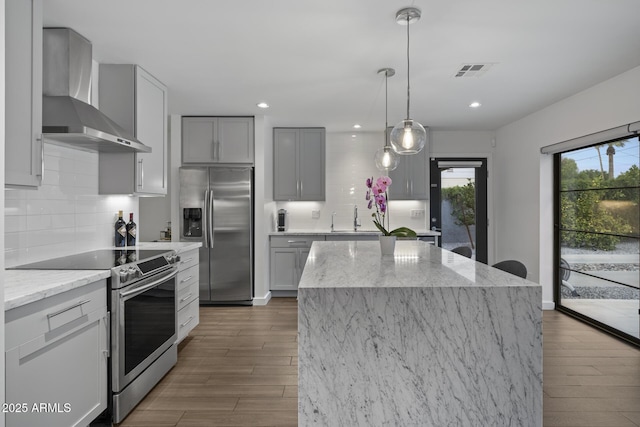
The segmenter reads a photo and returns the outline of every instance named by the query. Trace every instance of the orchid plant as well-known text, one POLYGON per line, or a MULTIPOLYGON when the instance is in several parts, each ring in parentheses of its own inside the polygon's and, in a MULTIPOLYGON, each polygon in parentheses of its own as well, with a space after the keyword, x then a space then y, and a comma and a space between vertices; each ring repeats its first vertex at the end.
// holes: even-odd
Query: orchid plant
POLYGON ((375 207, 375 211, 372 215, 374 225, 382 232, 384 236, 411 237, 417 237, 416 232, 406 227, 400 227, 393 230, 389 231, 388 204, 388 195, 387 191, 393 181, 387 176, 381 176, 374 182, 373 177, 367 178, 366 182, 367 190, 365 198, 368 202, 367 209, 371 209, 375 207), (385 228, 385 218, 388 221, 385 228))

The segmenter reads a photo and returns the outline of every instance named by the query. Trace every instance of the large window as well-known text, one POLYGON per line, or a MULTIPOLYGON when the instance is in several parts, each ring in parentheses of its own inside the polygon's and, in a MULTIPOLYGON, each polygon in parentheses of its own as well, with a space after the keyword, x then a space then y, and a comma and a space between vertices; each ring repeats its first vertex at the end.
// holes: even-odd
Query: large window
POLYGON ((556 258, 557 265, 556 288, 556 301, 560 309, 576 315, 636 344, 640 344, 640 216, 639 212, 640 186, 640 146, 638 137, 629 137, 561 153, 555 155, 556 183, 556 258))

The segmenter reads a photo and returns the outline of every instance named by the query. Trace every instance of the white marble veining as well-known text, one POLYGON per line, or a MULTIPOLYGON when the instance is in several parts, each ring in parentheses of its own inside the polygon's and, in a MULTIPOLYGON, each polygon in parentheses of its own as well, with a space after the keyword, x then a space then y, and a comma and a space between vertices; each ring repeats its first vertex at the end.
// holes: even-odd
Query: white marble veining
POLYGON ((89 284, 102 279, 110 277, 110 270, 4 270, 4 276, 5 286, 4 291, 5 301, 4 305, 5 311, 25 305, 39 300, 89 284))
POLYGON ((401 241, 397 243, 395 256, 381 257, 378 242, 314 242, 298 290, 299 324, 299 425, 439 426, 542 426, 542 346, 541 289, 539 285, 422 242, 401 241))

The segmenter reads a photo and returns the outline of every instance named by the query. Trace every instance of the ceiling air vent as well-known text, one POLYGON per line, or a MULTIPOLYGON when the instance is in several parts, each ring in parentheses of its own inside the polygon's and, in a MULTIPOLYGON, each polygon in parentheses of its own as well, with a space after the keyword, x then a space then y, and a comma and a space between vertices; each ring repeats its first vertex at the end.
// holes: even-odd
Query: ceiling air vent
POLYGON ((480 77, 490 68, 492 64, 488 63, 482 64, 464 64, 456 71, 455 77, 480 77))

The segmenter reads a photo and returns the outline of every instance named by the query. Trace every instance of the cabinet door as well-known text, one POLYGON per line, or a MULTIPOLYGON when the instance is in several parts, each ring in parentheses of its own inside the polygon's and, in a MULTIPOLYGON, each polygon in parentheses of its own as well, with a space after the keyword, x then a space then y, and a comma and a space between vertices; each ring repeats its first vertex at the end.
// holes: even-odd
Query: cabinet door
POLYGON ((278 201, 295 200, 299 200, 298 161, 299 142, 300 132, 298 129, 284 128, 276 128, 274 131, 274 184, 274 200, 278 201))
POLYGON ((209 163, 215 161, 217 128, 218 124, 217 119, 212 117, 183 117, 182 130, 183 134, 182 143, 182 163, 209 163))
POLYGON ((300 196, 299 200, 312 201, 325 200, 325 129, 314 128, 304 129, 300 129, 299 152, 299 167, 298 165, 299 176, 300 196))
POLYGON ((295 248, 271 248, 270 253, 270 290, 297 290, 299 279, 299 250, 295 248))
POLYGON ((143 143, 152 148, 152 153, 136 153, 136 181, 140 187, 137 191, 146 193, 159 194, 167 194, 167 90, 164 85, 140 67, 136 67, 136 78, 135 82, 136 94, 136 133, 136 137, 143 143))
POLYGON ((410 184, 410 196, 412 200, 428 200, 428 189, 427 185, 428 175, 428 165, 429 165, 426 147, 420 153, 410 156, 410 166, 407 178, 410 184))
POLYGON ((220 117, 218 120, 218 131, 216 144, 215 161, 219 163, 246 163, 253 164, 254 160, 254 125, 253 118, 245 117, 220 117))
POLYGON ((410 185, 408 179, 411 160, 409 156, 400 155, 398 167, 394 170, 390 171, 388 174, 392 181, 391 187, 388 189, 389 200, 410 200, 410 185))
POLYGON ((84 325, 67 334, 63 330, 59 335, 49 334, 38 337, 6 352, 6 403, 27 403, 27 413, 7 412, 6 417, 7 426, 35 426, 40 425, 65 427, 73 425, 87 425, 107 408, 107 340, 106 307, 83 316, 84 325))
POLYGON ((43 142, 41 138, 42 124, 42 0, 5 0, 5 88, 6 92, 5 127, 5 184, 11 186, 23 186, 36 187, 41 184, 43 172, 43 142))

